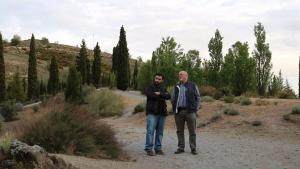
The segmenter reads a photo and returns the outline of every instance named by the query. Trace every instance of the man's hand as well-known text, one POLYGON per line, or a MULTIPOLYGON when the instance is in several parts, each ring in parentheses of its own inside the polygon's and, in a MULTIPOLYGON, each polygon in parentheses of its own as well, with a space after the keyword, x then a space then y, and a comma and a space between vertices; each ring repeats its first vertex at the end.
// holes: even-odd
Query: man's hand
POLYGON ((160 95, 160 92, 155 92, 154 91, 155 95, 160 95))

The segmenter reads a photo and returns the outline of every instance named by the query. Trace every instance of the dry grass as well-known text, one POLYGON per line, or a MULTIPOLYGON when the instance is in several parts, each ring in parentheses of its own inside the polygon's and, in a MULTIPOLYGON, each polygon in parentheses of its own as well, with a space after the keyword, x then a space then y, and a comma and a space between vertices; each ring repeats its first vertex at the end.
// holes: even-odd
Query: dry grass
MULTIPOLYGON (((291 112, 292 107, 300 104, 300 100, 292 99, 294 100, 280 99, 263 99, 270 103, 278 103, 276 104, 270 104, 258 106, 254 104, 247 106, 243 106, 239 104, 229 103, 224 103, 223 101, 207 102, 201 102, 201 109, 198 113, 198 121, 200 125, 200 123, 209 122, 215 111, 216 112, 222 112, 229 106, 232 108, 240 111, 240 115, 236 116, 223 116, 222 120, 219 120, 201 129, 201 131, 226 133, 245 134, 264 135, 268 135, 279 138, 284 137, 299 142, 300 138, 300 126, 296 124, 285 121, 282 117, 286 112, 291 112), (258 123, 261 123, 263 125, 257 125, 261 127, 252 127, 253 123, 255 123, 254 126, 258 123)), ((138 126, 145 126, 145 113, 139 113, 120 123, 128 123, 132 123, 138 126)), ((166 120, 166 128, 171 129, 175 129, 174 119, 173 115, 169 115, 166 120)), ((252 97, 251 100, 254 103, 257 99, 252 97)), ((169 109, 170 103, 168 107, 169 109)))

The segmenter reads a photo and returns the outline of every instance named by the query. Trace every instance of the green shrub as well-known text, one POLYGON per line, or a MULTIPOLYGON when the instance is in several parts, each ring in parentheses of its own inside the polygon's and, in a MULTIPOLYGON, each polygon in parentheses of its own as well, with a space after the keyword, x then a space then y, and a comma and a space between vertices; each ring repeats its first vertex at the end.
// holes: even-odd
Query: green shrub
POLYGON ((275 104, 273 105, 278 105, 278 102, 276 101, 272 102, 275 104))
POLYGON ((284 114, 283 117, 284 120, 288 121, 292 120, 290 118, 290 114, 284 114))
POLYGON ((234 102, 235 104, 239 104, 241 99, 241 97, 239 96, 235 97, 234 98, 234 102))
POLYGON ((19 102, 15 103, 13 106, 14 108, 13 109, 18 112, 23 110, 23 104, 19 102))
POLYGON ((135 114, 136 113, 145 111, 146 104, 144 101, 143 103, 139 103, 139 104, 135 106, 133 114, 134 113, 135 114))
POLYGON ((34 112, 38 112, 39 108, 39 106, 37 105, 33 106, 32 108, 34 112))
POLYGON ((11 133, 5 133, 2 137, 1 135, 0 142, 0 146, 1 152, 3 152, 5 154, 9 153, 10 148, 12 140, 15 138, 13 134, 11 133))
POLYGON ((219 90, 218 90, 214 93, 213 98, 217 100, 218 100, 224 96, 223 93, 219 90))
POLYGON ((224 99, 225 103, 233 103, 234 101, 234 96, 225 96, 224 99))
POLYGON ((220 112, 215 112, 210 119, 211 124, 212 123, 217 121, 223 118, 222 117, 222 116, 220 112))
POLYGON ((266 100, 260 99, 258 99, 255 101, 255 105, 260 106, 265 106, 270 104, 270 102, 266 100))
POLYGON ((296 96, 293 90, 289 88, 285 88, 287 89, 283 89, 283 90, 279 92, 278 97, 284 99, 291 99, 296 98, 296 96))
POLYGON ((224 97, 225 96, 231 96, 232 94, 232 90, 228 87, 223 87, 218 90, 221 91, 224 97))
POLYGON ((210 86, 201 86, 199 89, 202 96, 214 96, 214 95, 217 91, 218 90, 214 87, 210 86))
POLYGON ((206 96, 202 97, 201 101, 206 102, 214 102, 215 100, 213 97, 209 96, 206 96))
POLYGON ((208 121, 203 121, 205 122, 200 122, 197 126, 197 128, 202 128, 210 124, 210 122, 208 121))
POLYGON ((110 126, 107 125, 98 121, 96 121, 95 114, 89 112, 83 107, 68 105, 63 112, 57 111, 51 112, 42 118, 41 121, 36 122, 23 138, 24 141, 32 145, 35 144, 39 145, 45 148, 48 152, 53 153, 64 153, 97 157, 105 155, 112 158, 117 158, 121 151, 120 146, 117 141, 115 137, 115 133, 110 126))
POLYGON ((298 106, 296 106, 292 108, 291 114, 298 115, 300 115, 300 107, 298 106))
POLYGON ((251 100, 247 97, 243 96, 242 97, 241 95, 240 100, 241 105, 248 105, 252 104, 251 100))
POLYGON ((258 120, 256 120, 252 122, 252 126, 261 126, 262 124, 262 122, 258 120))
POLYGON ((115 94, 114 92, 107 89, 104 89, 99 91, 91 93, 87 98, 87 100, 90 110, 91 111, 97 114, 98 116, 103 117, 113 116, 118 115, 122 115, 124 106, 122 101, 120 97, 115 94))
POLYGON ((5 102, 1 104, 0 107, 0 113, 4 119, 6 121, 10 121, 14 120, 15 116, 17 115, 17 111, 15 109, 14 105, 10 102, 5 102))
POLYGON ((85 104, 86 103, 88 102, 88 98, 87 97, 96 91, 96 88, 94 86, 90 85, 85 85, 82 87, 81 96, 82 94, 82 98, 85 104))
POLYGON ((232 108, 227 108, 224 110, 224 114, 233 116, 238 115, 241 113, 239 111, 232 108))

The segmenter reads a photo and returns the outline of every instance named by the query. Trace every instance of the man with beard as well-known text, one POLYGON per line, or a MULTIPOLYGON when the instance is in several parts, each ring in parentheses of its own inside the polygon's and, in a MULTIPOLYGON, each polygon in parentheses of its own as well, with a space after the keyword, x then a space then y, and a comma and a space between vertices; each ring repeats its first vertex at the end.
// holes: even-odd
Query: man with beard
POLYGON ((163 151, 162 150, 162 142, 165 119, 167 115, 167 109, 166 100, 170 99, 170 95, 166 89, 162 84, 164 80, 164 76, 162 74, 158 73, 154 75, 154 77, 153 84, 152 84, 146 88, 145 93, 147 97, 146 112, 147 118, 146 134, 146 138, 145 149, 144 149, 149 156, 154 156, 155 154, 160 155, 164 155, 163 151), (155 152, 154 154, 153 149, 154 147, 155 152), (155 134, 155 139, 154 136, 154 132, 155 134))

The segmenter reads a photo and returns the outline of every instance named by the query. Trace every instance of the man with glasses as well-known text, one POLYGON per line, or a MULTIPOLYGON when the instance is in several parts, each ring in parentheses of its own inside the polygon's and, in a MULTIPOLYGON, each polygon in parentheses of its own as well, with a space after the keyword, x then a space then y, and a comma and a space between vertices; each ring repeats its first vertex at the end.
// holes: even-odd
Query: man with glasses
POLYGON ((154 75, 154 77, 153 84, 152 84, 146 88, 145 93, 147 97, 146 111, 147 119, 146 134, 146 138, 145 149, 144 149, 149 156, 154 156, 155 154, 160 155, 164 155, 163 151, 162 150, 162 142, 165 119, 167 115, 167 109, 166 100, 170 99, 170 95, 164 86, 162 85, 164 80, 164 76, 162 74, 158 73, 154 75), (155 152, 154 154, 153 149, 154 147, 155 152))

